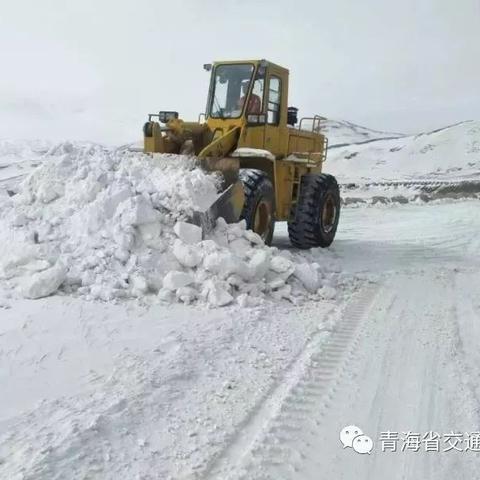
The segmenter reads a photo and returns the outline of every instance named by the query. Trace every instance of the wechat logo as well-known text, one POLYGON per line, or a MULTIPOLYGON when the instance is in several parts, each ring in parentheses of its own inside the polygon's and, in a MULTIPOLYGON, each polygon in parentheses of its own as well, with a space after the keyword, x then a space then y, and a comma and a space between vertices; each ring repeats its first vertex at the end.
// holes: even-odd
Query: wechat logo
POLYGON ((340 440, 344 448, 352 447, 354 451, 360 454, 370 454, 373 448, 373 440, 368 436, 364 434, 362 430, 358 427, 354 425, 350 425, 343 428, 340 433, 340 440))

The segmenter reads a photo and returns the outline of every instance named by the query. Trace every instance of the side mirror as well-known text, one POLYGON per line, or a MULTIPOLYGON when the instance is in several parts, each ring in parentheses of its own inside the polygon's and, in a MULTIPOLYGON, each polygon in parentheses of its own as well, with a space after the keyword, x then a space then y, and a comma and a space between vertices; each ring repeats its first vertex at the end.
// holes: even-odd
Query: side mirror
POLYGON ((203 66, 204 70, 208 72, 212 70, 212 64, 204 64, 203 66))

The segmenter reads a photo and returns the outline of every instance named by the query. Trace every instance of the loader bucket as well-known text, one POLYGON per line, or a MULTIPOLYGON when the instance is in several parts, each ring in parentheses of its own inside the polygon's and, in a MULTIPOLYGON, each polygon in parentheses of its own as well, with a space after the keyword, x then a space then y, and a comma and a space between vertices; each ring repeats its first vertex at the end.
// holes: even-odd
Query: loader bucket
POLYGON ((185 146, 190 144, 192 148, 191 154, 196 151, 196 144, 201 144, 205 138, 206 131, 210 133, 207 143, 198 154, 198 165, 207 173, 222 173, 223 180, 220 193, 214 203, 205 212, 195 211, 189 220, 202 228, 204 236, 215 227, 217 218, 223 217, 228 224, 239 220, 244 204, 244 196, 243 185, 239 178, 239 159, 228 156, 237 145, 241 129, 238 125, 225 132, 218 128, 216 135, 208 129, 207 125, 182 121, 175 117, 167 122, 164 128, 158 122, 152 121, 152 117, 158 116, 163 123, 160 114, 149 114, 149 120, 144 127, 144 151, 155 153, 172 153, 176 154, 185 153, 183 150, 185 146))
POLYGON ((243 208, 245 199, 243 185, 239 178, 239 159, 228 156, 237 144, 240 131, 240 127, 230 129, 227 133, 216 138, 203 149, 199 154, 199 162, 202 169, 207 172, 218 172, 222 174, 223 178, 222 191, 219 195, 214 203, 204 212, 195 211, 193 215, 191 221, 202 228, 204 236, 215 228, 217 219, 221 217, 228 223, 238 222, 243 208))
POLYGON ((204 212, 195 211, 192 216, 191 222, 202 228, 204 236, 214 229, 218 218, 222 217, 228 223, 238 222, 243 208, 245 198, 242 181, 238 180, 232 184, 218 196, 214 203, 204 212))
POLYGON ((223 184, 223 188, 226 188, 232 184, 238 181, 239 167, 239 159, 230 157, 208 157, 204 158, 199 158, 200 166, 204 171, 213 173, 218 172, 222 174, 224 180, 223 184))

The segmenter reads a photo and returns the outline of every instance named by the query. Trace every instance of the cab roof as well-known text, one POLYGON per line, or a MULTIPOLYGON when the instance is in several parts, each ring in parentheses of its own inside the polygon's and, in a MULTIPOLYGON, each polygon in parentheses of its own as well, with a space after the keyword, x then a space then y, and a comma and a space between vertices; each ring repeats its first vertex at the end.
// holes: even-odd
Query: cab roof
POLYGON ((257 66, 258 65, 262 63, 262 62, 266 64, 266 66, 269 66, 284 70, 288 72, 288 69, 272 62, 265 59, 250 59, 246 60, 236 60, 214 61, 212 66, 216 66, 222 64, 253 64, 257 66))

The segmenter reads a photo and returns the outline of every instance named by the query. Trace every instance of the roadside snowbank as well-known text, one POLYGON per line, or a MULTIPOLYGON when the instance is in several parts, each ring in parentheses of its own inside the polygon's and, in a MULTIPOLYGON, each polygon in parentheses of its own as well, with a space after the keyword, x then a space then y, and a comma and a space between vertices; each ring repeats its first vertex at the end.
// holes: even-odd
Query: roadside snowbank
POLYGON ((331 289, 336 275, 331 260, 321 267, 313 261, 310 254, 302 255, 267 247, 257 235, 245 229, 244 223, 229 225, 219 219, 216 229, 203 241, 199 227, 185 223, 186 217, 196 210, 205 210, 217 196, 218 177, 206 174, 196 167, 194 158, 163 155, 152 157, 137 153, 110 149, 97 145, 77 145, 65 142, 49 152, 49 158, 24 181, 17 195, 4 200, 0 209, 0 278, 6 286, 14 289, 26 298, 40 298, 54 293, 60 288, 62 292, 79 294, 88 298, 109 301, 120 298, 147 297, 164 301, 201 302, 213 306, 222 306, 236 302, 243 306, 256 305, 265 298, 287 299, 294 302, 313 295, 333 295, 331 289))

